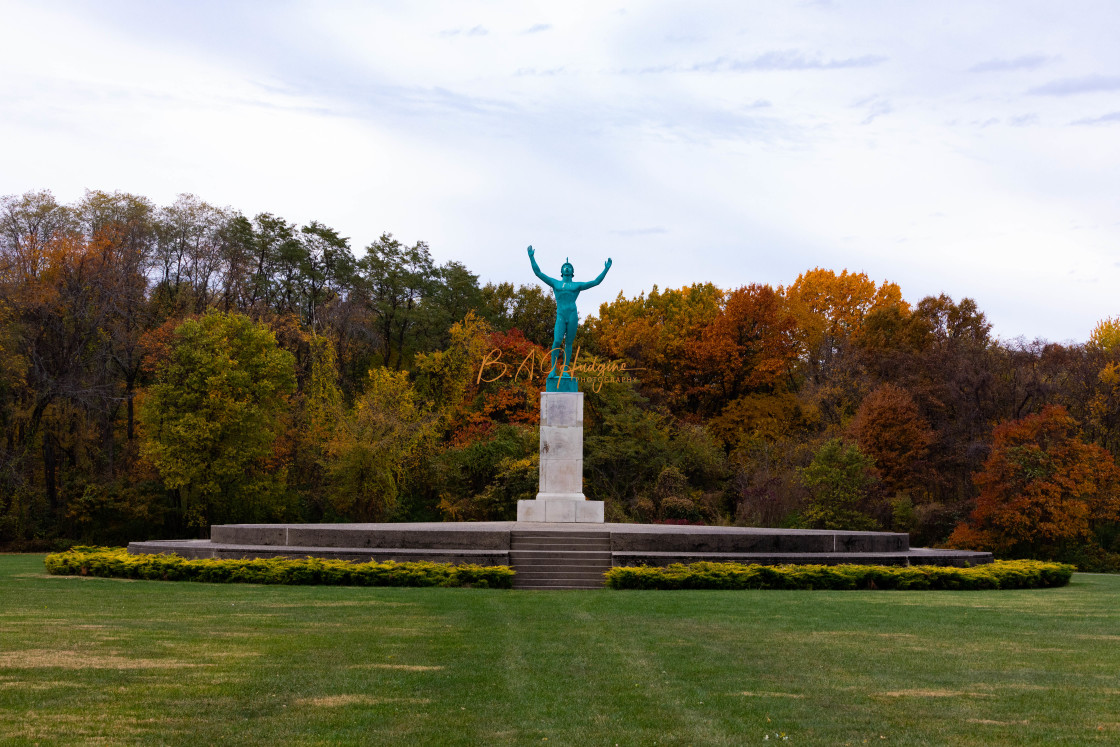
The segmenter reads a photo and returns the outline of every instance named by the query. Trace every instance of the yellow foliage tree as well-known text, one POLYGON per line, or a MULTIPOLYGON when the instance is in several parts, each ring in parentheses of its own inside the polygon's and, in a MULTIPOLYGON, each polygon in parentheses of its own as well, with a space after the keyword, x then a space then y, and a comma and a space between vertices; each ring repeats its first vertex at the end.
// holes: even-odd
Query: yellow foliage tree
POLYGON ((777 290, 785 299, 789 311, 797 321, 796 337, 799 344, 801 359, 806 363, 810 377, 818 377, 831 360, 838 342, 859 332, 867 315, 874 310, 897 307, 904 313, 909 312, 909 305, 902 299, 899 285, 885 280, 877 286, 865 273, 850 273, 844 269, 839 275, 831 270, 816 268, 800 275, 792 285, 777 290))
POLYGON ((1106 353, 1110 353, 1116 350, 1120 344, 1120 318, 1108 317, 1097 323, 1090 335, 1089 344, 1106 353))
POLYGON ((386 519, 396 505, 400 480, 413 463, 417 449, 431 427, 432 419, 426 409, 419 404, 407 372, 378 367, 370 371, 365 389, 351 410, 341 418, 327 447, 327 472, 330 483, 329 503, 339 516, 356 521, 380 521, 386 519))
POLYGON ((1120 318, 1109 317, 1098 322, 1091 334, 1088 343, 1089 348, 1098 352, 1105 361, 1097 376, 1097 386, 1088 404, 1088 419, 1086 430, 1115 455, 1120 453, 1120 363, 1116 359, 1120 352, 1120 318))

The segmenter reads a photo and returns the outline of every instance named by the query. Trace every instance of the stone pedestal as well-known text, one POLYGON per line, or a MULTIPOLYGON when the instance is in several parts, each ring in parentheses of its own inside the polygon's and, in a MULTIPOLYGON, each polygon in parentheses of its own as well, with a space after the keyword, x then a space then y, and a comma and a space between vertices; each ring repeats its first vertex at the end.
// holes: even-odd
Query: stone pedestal
POLYGON ((518 521, 604 523, 604 505, 602 501, 588 501, 582 492, 583 422, 583 392, 541 392, 540 444, 540 467, 539 490, 535 500, 518 501, 518 521))

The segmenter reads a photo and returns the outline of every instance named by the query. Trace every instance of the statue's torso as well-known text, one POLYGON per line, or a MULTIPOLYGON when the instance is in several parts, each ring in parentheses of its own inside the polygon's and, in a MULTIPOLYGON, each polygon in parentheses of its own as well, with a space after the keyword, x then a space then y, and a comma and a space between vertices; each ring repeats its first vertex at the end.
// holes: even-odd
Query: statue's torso
POLYGON ((554 289, 554 294, 557 305, 558 313, 568 313, 576 311, 576 300, 580 292, 575 282, 560 282, 554 289))

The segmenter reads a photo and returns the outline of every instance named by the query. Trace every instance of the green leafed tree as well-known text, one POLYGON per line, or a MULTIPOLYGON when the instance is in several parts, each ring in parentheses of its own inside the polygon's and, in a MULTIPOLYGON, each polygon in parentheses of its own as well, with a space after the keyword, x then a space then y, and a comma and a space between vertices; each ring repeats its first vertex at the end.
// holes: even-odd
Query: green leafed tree
POLYGON ((480 291, 482 313, 495 329, 502 332, 517 328, 529 340, 547 349, 551 347, 556 310, 555 300, 538 285, 521 285, 515 288, 511 283, 487 283, 480 291))
POLYGON ((873 530, 878 528, 877 523, 863 509, 875 480, 873 473, 874 460, 863 454, 855 444, 844 444, 839 438, 828 441, 818 450, 809 466, 799 470, 801 480, 811 493, 810 503, 803 514, 804 523, 811 528, 846 530, 873 530))
POLYGON ((366 248, 367 254, 358 263, 370 309, 374 318, 373 327, 380 340, 380 364, 400 370, 410 360, 416 346, 412 334, 423 321, 421 302, 432 290, 435 269, 427 244, 421 241, 410 248, 386 233, 366 248))
POLYGON ((211 312, 199 319, 186 321, 176 328, 168 359, 161 365, 140 411, 144 430, 143 453, 157 469, 167 488, 175 495, 182 525, 199 528, 218 523, 280 518, 284 515, 283 494, 284 465, 272 463, 273 446, 289 396, 295 388, 294 360, 291 354, 279 348, 271 330, 241 315, 211 312))

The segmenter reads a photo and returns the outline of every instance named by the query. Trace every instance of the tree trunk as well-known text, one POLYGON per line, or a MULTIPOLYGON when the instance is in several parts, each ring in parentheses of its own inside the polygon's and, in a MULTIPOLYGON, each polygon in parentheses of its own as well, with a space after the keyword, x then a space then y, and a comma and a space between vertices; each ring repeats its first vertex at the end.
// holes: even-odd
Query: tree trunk
POLYGON ((49 506, 52 516, 57 512, 58 506, 57 475, 57 459, 53 436, 48 429, 44 429, 42 442, 44 470, 44 483, 49 506))
POLYGON ((127 423, 126 428, 126 441, 131 442, 134 438, 134 379, 130 377, 126 382, 126 408, 127 414, 126 419, 127 423))

